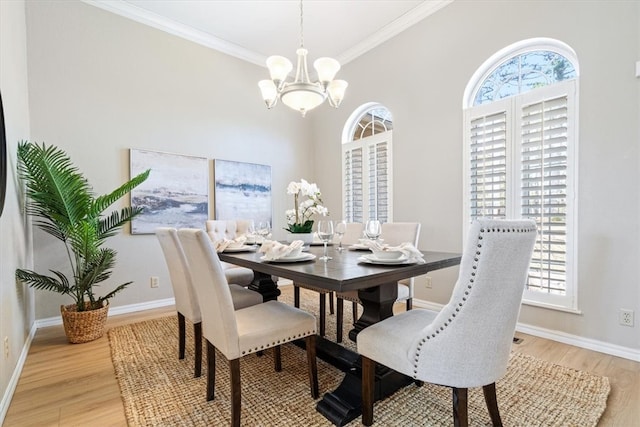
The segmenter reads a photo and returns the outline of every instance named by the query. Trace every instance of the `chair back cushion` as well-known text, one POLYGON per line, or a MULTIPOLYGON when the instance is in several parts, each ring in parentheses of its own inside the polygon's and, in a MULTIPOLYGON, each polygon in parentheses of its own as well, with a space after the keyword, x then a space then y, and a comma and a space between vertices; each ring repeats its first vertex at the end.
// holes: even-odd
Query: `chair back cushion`
POLYGON ((217 254, 213 248, 211 240, 203 230, 195 229, 179 229, 178 235, 189 263, 191 274, 202 312, 203 334, 205 338, 225 355, 238 353, 238 333, 233 303, 228 284, 217 254))
POLYGON ((201 319, 200 309, 194 288, 192 283, 187 260, 185 256, 175 228, 161 227, 156 229, 156 235, 159 241, 166 261, 170 276, 175 300, 176 310, 193 323, 199 323, 201 319))
POLYGON ((416 222, 397 222, 393 223, 382 223, 382 231, 381 238, 384 239, 384 243, 393 246, 397 246, 403 243, 408 242, 413 244, 417 249, 420 233, 421 224, 416 222))
POLYGON ((206 220, 206 230, 212 241, 216 241, 226 239, 233 239, 241 235, 246 234, 249 228, 250 220, 239 219, 237 220, 206 220))
MULTIPOLYGON (((392 246, 396 246, 407 242, 412 243, 414 247, 418 248, 421 226, 421 224, 416 222, 397 222, 393 223, 383 223, 381 238, 384 239, 384 243, 392 246)), ((408 294, 405 298, 399 295, 398 300, 409 298, 413 298, 414 277, 408 279, 404 279, 398 282, 401 284, 409 287, 408 294)))
POLYGON ((417 360, 417 378, 430 382, 457 387, 474 387, 489 384, 502 377, 506 371, 510 351, 537 231, 534 220, 484 220, 476 220, 471 226, 461 262, 459 276, 449 302, 438 314, 432 322, 415 337, 408 354, 410 360, 417 360))
POLYGON ((346 223, 346 230, 342 238, 342 244, 346 246, 352 245, 358 243, 359 239, 363 238, 363 232, 364 226, 362 223, 355 222, 351 223, 346 223))

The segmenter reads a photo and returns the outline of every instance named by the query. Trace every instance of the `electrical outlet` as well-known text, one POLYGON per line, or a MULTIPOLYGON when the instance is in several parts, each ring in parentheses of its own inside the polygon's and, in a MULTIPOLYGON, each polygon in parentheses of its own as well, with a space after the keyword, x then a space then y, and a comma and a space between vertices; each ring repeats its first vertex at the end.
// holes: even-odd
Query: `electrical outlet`
POLYGON ((4 356, 5 360, 9 358, 10 351, 9 350, 9 339, 7 335, 4 339, 4 356))
POLYGON ((620 309, 619 314, 619 324, 621 325, 633 327, 634 325, 634 312, 633 310, 625 309, 620 309))
POLYGON ((159 277, 155 276, 152 276, 150 280, 150 284, 151 288, 158 288, 159 286, 159 277))
POLYGON ((429 276, 425 276, 425 280, 424 285, 425 283, 425 288, 430 289, 432 288, 432 278, 429 276))

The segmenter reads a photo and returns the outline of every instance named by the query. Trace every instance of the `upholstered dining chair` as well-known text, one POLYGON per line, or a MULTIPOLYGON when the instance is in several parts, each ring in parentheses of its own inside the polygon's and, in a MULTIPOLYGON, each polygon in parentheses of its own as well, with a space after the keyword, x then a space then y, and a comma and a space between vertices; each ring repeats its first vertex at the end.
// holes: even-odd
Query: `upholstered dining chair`
MULTIPOLYGON (((251 220, 238 219, 236 220, 207 220, 205 225, 207 233, 212 241, 226 239, 233 239, 239 236, 247 233, 251 220)), ((250 269, 221 261, 224 270, 225 276, 229 282, 243 286, 248 286, 253 281, 254 277, 253 271, 250 269)))
MULTIPOLYGON (((194 290, 188 262, 181 245, 175 228, 161 227, 156 229, 156 234, 162 249, 170 275, 171 283, 174 294, 175 302, 178 318, 179 341, 178 346, 179 359, 184 359, 186 342, 186 319, 193 324, 194 332, 194 353, 195 357, 194 376, 200 378, 202 361, 202 334, 200 306, 194 290)), ((235 284, 230 284, 229 287, 232 298, 234 309, 239 309, 264 302, 262 295, 235 284)))
MULTIPOLYGON (((384 239, 384 243, 393 246, 397 246, 410 241, 417 249, 420 235, 421 224, 417 222, 397 222, 395 223, 383 223, 381 238, 384 239)), ((359 299, 357 291, 349 291, 347 292, 337 293, 337 308, 336 323, 338 332, 336 341, 341 342, 342 338, 343 312, 343 300, 347 300, 352 302, 353 321, 357 321, 359 299)), ((398 282, 398 296, 396 301, 406 301, 406 311, 411 310, 414 293, 414 277, 408 279, 404 279, 398 282)))
POLYGON ((420 381, 451 387, 453 391, 453 417, 455 426, 468 426, 467 388, 482 386, 489 414, 494 426, 502 425, 496 395, 496 383, 506 372, 512 341, 536 236, 536 223, 531 220, 518 220, 514 221, 485 219, 472 222, 462 257, 458 279, 449 302, 440 312, 421 309, 411 310, 388 318, 362 330, 357 337, 357 351, 362 357, 362 423, 368 426, 373 422, 374 382, 376 362, 420 381))
MULTIPOLYGON (((294 282, 294 306, 299 308, 300 304, 300 288, 311 290, 317 292, 319 295, 319 336, 325 336, 326 320, 326 300, 328 295, 329 300, 330 314, 334 314, 334 301, 333 292, 325 289, 302 283, 294 282)), ((346 223, 346 230, 342 238, 342 244, 347 246, 357 243, 362 236, 363 228, 363 223, 346 223)), ((341 333, 341 327, 338 331, 338 338, 341 333)), ((338 315, 342 316, 342 311, 338 311, 338 315)))
POLYGON ((231 417, 233 426, 240 426, 241 411, 240 357, 273 347, 274 351, 275 371, 281 371, 281 360, 280 345, 301 338, 305 339, 311 395, 314 399, 318 397, 318 388, 316 354, 316 318, 310 314, 278 301, 271 301, 234 311, 230 294, 221 264, 209 238, 204 231, 195 229, 180 229, 178 235, 189 261, 195 289, 200 304, 208 310, 202 310, 203 333, 207 343, 207 365, 208 371, 206 396, 208 401, 214 399, 216 349, 220 351, 229 362, 231 381, 231 417))

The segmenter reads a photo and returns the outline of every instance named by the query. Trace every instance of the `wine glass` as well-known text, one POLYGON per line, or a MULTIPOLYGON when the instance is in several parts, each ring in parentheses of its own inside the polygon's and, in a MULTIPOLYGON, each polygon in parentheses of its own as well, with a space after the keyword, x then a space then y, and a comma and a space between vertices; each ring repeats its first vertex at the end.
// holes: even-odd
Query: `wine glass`
POLYGON ((380 236, 382 231, 381 228, 381 223, 377 220, 368 220, 365 225, 364 234, 365 232, 366 237, 375 242, 380 236))
POLYGON ((334 228, 333 221, 329 220, 319 220, 317 228, 317 232, 319 239, 323 242, 324 246, 324 255, 318 259, 326 262, 332 258, 328 256, 327 249, 328 242, 333 239, 334 232, 334 228))
POLYGON ((262 238, 261 241, 264 242, 269 234, 270 234, 271 230, 270 222, 268 221, 261 221, 258 226, 257 233, 262 238))
POLYGON ((253 220, 249 220, 247 226, 246 235, 248 244, 255 244, 256 240, 256 232, 255 223, 253 220))
POLYGON ((346 231, 347 225, 345 220, 341 220, 335 224, 335 233, 338 237, 339 241, 338 252, 342 252, 343 249, 342 244, 342 240, 344 235, 346 231))

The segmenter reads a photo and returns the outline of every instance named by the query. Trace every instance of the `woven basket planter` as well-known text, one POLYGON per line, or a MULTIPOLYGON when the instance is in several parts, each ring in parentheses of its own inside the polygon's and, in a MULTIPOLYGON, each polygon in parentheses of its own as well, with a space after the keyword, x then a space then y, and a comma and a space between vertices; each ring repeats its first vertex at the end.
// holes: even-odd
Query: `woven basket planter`
MULTIPOLYGON (((103 336, 108 312, 109 304, 107 303, 102 307, 97 309, 79 312, 75 304, 61 306, 61 312, 65 333, 70 343, 82 343, 92 341, 103 336)), ((87 307, 90 304, 86 303, 87 307)))

